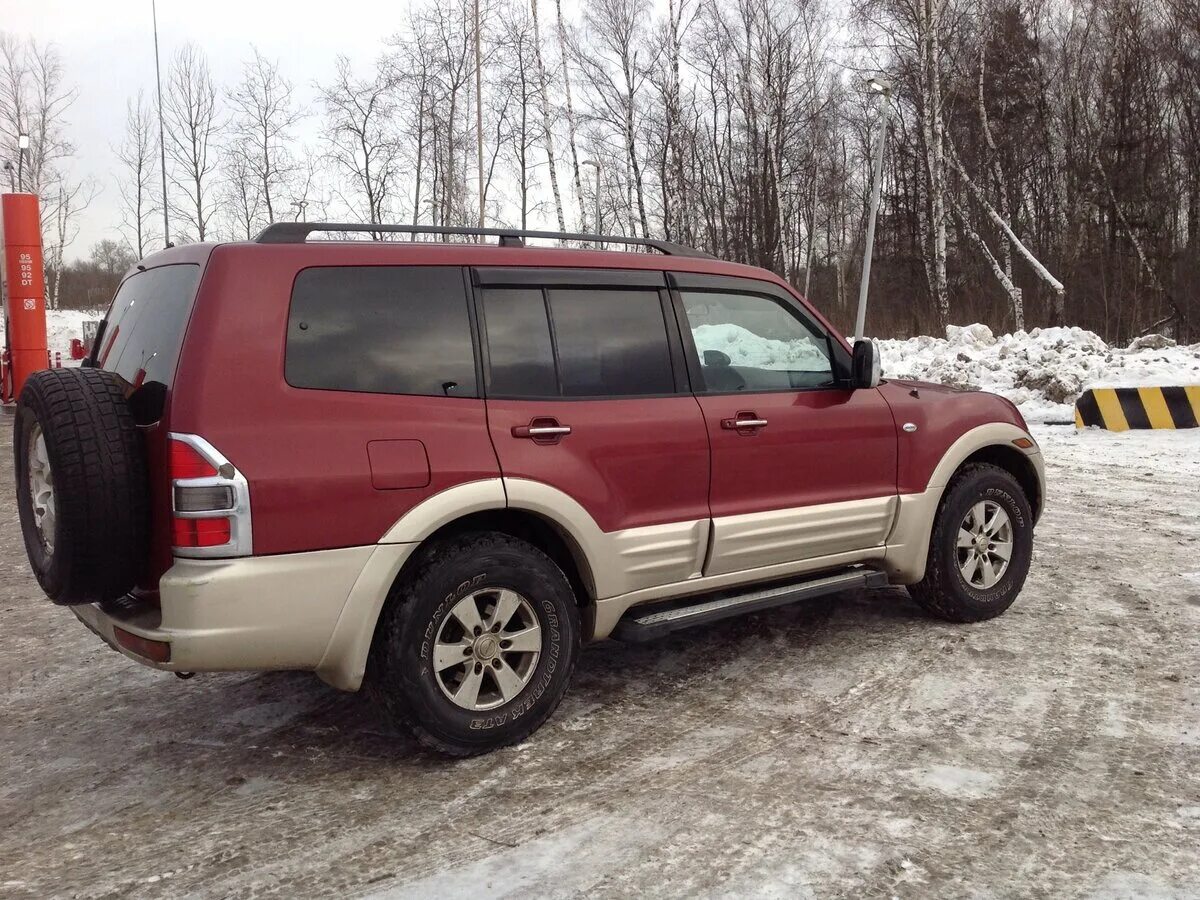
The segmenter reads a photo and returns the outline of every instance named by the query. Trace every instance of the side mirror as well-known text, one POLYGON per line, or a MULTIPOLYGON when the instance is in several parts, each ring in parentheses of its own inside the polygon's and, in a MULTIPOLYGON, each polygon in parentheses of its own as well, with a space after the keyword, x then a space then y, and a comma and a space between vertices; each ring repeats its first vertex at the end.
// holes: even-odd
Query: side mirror
POLYGON ((873 341, 864 339, 856 342, 853 349, 851 380, 851 386, 856 389, 865 388, 872 388, 878 385, 881 379, 881 366, 878 349, 873 341))

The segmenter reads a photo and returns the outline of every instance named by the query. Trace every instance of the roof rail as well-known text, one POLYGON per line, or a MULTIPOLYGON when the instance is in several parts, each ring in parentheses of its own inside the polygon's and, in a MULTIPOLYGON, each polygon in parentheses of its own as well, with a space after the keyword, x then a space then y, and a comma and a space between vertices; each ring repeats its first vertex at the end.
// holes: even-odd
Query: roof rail
POLYGON ((498 237, 500 246, 523 247, 525 238, 537 238, 594 243, 615 243, 644 246, 670 256, 713 258, 711 254, 692 248, 657 239, 549 231, 463 227, 391 225, 367 223, 279 222, 267 226, 255 239, 255 243, 270 244, 304 243, 312 232, 333 232, 423 234, 486 237, 498 237))

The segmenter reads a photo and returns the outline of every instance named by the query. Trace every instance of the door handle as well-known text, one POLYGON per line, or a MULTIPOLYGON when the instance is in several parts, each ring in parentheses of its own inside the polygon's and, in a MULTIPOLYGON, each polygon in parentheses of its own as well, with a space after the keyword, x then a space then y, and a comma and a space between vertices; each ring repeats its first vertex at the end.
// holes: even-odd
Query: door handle
POLYGON ((526 438, 541 442, 556 442, 564 436, 571 434, 572 430, 570 426, 560 424, 556 419, 551 418, 533 419, 529 425, 517 426, 512 427, 511 432, 514 438, 526 438))
POLYGON ((733 418, 721 419, 721 428, 729 430, 738 430, 738 431, 762 428, 768 426, 768 421, 763 418, 759 418, 754 412, 740 412, 733 418))

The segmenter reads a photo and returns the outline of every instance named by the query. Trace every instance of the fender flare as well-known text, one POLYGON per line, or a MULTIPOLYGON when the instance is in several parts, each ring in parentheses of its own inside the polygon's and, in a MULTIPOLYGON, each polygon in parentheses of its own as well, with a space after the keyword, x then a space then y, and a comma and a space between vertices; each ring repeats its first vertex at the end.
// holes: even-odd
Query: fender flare
POLYGON ((1020 452, 1032 463, 1041 487, 1041 496, 1045 495, 1044 463, 1036 443, 1029 449, 1019 449, 1011 442, 1020 438, 1030 438, 1029 433, 1014 424, 993 422, 978 426, 965 432, 946 449, 921 493, 901 494, 895 523, 887 541, 885 563, 891 582, 899 584, 914 584, 924 577, 933 525, 945 488, 959 467, 972 455, 989 447, 1002 447, 1020 452))
POLYGON ((587 583, 597 567, 596 549, 603 546, 603 532, 582 506, 563 492, 542 483, 520 479, 506 481, 498 477, 459 484, 428 497, 401 516, 380 539, 355 582, 338 617, 334 630, 316 672, 327 683, 344 690, 358 690, 363 680, 376 625, 389 592, 407 561, 425 540, 445 526, 472 513, 518 508, 551 520, 578 549, 588 567, 580 573, 587 583))

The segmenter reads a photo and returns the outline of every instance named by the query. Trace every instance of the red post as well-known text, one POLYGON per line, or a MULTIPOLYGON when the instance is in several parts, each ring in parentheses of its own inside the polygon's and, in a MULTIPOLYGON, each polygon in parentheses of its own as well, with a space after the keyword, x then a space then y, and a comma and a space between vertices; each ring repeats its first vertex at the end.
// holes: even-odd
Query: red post
POLYGON ((13 397, 17 397, 27 377, 33 372, 48 367, 48 357, 43 256, 38 198, 31 194, 2 194, 0 198, 0 221, 7 324, 7 339, 11 353, 12 387, 13 397))

